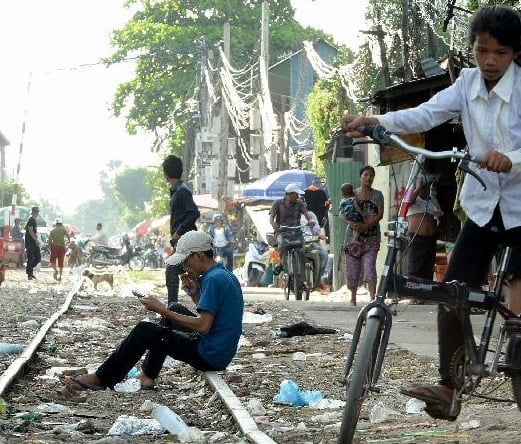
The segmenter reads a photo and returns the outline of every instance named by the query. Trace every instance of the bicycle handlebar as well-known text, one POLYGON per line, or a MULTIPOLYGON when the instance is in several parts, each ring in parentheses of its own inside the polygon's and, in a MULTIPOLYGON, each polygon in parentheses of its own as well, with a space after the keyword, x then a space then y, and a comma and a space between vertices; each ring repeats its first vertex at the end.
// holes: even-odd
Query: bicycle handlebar
POLYGON ((392 143, 399 147, 403 151, 416 156, 420 155, 430 159, 460 159, 460 163, 459 168, 472 176, 480 182, 484 190, 487 188, 483 180, 469 167, 469 162, 479 163, 482 158, 470 155, 468 152, 459 151, 455 146, 452 150, 436 151, 432 151, 410 145, 399 136, 387 130, 382 125, 362 125, 356 129, 363 134, 370 137, 373 142, 379 144, 380 146, 392 143))

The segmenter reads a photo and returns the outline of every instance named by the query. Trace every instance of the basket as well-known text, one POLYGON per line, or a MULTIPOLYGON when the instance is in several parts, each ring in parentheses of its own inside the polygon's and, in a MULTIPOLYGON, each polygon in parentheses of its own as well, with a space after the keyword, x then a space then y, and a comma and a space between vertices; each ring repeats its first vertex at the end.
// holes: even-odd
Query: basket
POLYGON ((304 237, 301 231, 292 231, 288 232, 280 232, 282 247, 286 248, 301 248, 304 244, 304 237))

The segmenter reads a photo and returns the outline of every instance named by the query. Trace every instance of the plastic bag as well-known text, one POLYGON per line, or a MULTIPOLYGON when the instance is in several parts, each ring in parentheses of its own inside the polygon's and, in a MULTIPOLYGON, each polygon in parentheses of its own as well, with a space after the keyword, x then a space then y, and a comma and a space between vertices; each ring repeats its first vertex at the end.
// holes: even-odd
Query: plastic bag
POLYGON ((309 405, 310 402, 317 402, 322 399, 322 395, 320 391, 313 391, 301 392, 295 382, 291 380, 284 380, 280 385, 280 390, 278 394, 274 396, 273 401, 276 403, 285 404, 289 404, 295 407, 309 405))

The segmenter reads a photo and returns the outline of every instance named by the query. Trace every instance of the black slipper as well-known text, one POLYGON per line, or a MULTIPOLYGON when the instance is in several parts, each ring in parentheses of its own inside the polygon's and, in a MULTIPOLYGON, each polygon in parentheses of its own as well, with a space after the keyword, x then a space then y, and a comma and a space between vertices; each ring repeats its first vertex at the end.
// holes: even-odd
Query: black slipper
POLYGON ((64 377, 60 379, 62 383, 67 390, 75 392, 88 390, 99 391, 105 390, 107 388, 102 386, 90 385, 80 380, 80 375, 69 377, 64 377), (73 383, 74 384, 67 384, 67 380, 73 383))

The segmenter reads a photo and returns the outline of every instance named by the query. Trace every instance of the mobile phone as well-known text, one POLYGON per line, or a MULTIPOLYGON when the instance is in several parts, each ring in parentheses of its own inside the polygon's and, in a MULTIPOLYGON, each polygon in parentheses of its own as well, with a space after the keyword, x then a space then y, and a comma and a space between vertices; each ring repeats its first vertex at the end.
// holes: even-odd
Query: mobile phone
POLYGON ((137 297, 140 298, 144 297, 146 296, 142 293, 136 290, 132 290, 132 294, 137 297))

